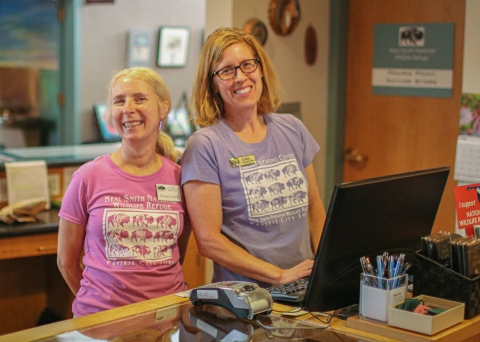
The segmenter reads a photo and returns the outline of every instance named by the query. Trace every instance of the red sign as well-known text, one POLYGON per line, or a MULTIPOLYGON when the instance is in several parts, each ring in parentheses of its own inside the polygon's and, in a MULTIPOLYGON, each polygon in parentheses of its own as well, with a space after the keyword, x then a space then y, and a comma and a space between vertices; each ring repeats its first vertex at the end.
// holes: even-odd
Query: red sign
POLYGON ((476 184, 473 184, 461 186, 456 186, 454 189, 457 217, 458 229, 465 229, 466 235, 470 236, 474 235, 474 226, 480 226, 480 183, 476 184))

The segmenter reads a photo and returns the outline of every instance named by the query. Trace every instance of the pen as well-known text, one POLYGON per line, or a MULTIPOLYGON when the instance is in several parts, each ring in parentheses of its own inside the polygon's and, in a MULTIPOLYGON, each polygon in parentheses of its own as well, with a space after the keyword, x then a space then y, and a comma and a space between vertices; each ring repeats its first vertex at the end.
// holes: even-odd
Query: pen
POLYGON ((395 278, 393 283, 391 287, 396 288, 398 284, 398 279, 396 279, 400 274, 403 267, 405 256, 405 254, 400 254, 398 258, 394 269, 393 278, 395 278))
POLYGON ((410 269, 412 265, 410 263, 406 262, 401 273, 401 275, 402 275, 406 274, 409 269, 410 269))
POLYGON ((376 276, 376 273, 373 267, 370 262, 369 258, 367 257, 361 257, 362 267, 367 275, 371 276, 373 277, 367 277, 367 279, 371 279, 372 282, 374 287, 377 287, 377 282, 375 278, 372 278, 376 276))
POLYGON ((393 278, 394 269, 395 265, 395 257, 394 255, 390 255, 389 258, 388 279, 389 278, 393 278))
POLYGON ((378 288, 382 289, 383 288, 382 281, 384 269, 383 268, 383 256, 381 255, 377 255, 376 259, 377 261, 377 270, 378 284, 378 288))
POLYGON ((388 262, 389 254, 388 252, 384 252, 383 255, 383 275, 384 277, 388 276, 386 275, 388 268, 388 262))

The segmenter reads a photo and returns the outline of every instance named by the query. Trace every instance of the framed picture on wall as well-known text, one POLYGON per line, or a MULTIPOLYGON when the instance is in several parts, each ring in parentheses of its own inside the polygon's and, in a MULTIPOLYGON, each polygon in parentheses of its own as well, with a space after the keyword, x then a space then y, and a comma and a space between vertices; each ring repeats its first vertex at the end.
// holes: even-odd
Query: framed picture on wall
POLYGON ((172 27, 166 26, 160 28, 159 35, 158 54, 157 65, 160 67, 183 67, 187 64, 189 43, 189 39, 190 31, 188 27, 172 27))

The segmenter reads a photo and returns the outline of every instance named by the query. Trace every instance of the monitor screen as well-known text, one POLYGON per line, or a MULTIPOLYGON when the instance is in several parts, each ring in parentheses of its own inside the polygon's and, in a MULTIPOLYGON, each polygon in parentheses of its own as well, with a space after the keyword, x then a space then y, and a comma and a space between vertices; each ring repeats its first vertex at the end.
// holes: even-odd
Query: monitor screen
POLYGON ((103 142, 113 142, 120 141, 121 139, 116 130, 108 121, 108 117, 107 104, 103 103, 94 105, 94 118, 99 130, 102 143, 103 142))
POLYGON ((374 261, 376 256, 386 251, 392 254, 406 253, 407 260, 413 261, 413 253, 421 248, 421 237, 430 235, 450 170, 449 166, 339 184, 335 186, 318 248, 303 305, 306 310, 321 312, 340 309, 359 303, 360 275, 362 271, 359 257, 368 256, 374 261))
POLYGON ((188 110, 185 108, 177 108, 172 110, 168 113, 165 131, 171 136, 174 142, 175 146, 180 147, 185 147, 186 142, 188 138, 196 129, 195 125, 190 121, 188 110))

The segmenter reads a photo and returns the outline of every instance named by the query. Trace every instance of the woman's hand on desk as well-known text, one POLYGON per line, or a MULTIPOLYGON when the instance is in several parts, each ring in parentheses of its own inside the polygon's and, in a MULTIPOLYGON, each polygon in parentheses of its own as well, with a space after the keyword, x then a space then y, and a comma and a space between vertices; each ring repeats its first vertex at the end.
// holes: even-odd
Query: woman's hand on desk
POLYGON ((279 283, 273 285, 278 285, 285 284, 310 276, 313 266, 314 260, 305 260, 299 264, 289 269, 283 270, 282 273, 281 279, 279 283))
POLYGON ((242 248, 233 243, 221 232, 223 215, 222 217, 221 194, 219 185, 197 181, 189 181, 184 186, 186 201, 195 236, 198 246, 201 255, 212 260, 218 264, 238 274, 260 281, 271 284, 285 284, 309 276, 313 265, 313 260, 306 260, 289 269, 283 269, 255 257, 242 248))

